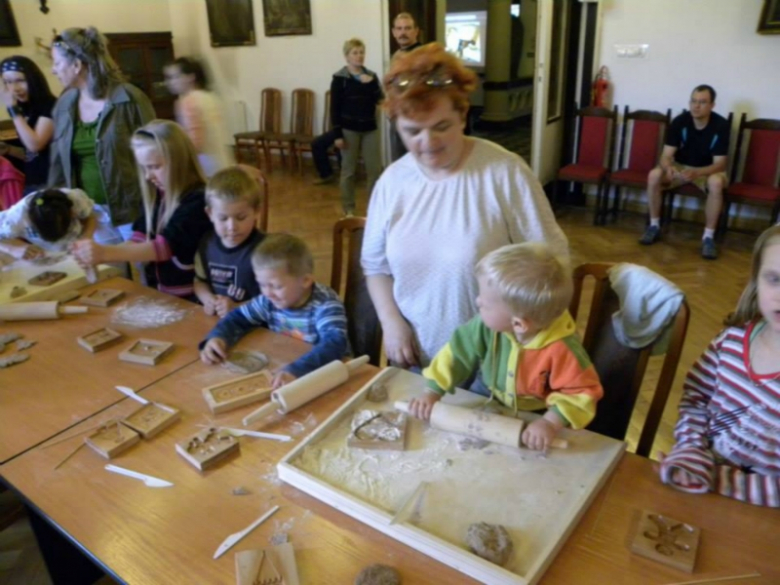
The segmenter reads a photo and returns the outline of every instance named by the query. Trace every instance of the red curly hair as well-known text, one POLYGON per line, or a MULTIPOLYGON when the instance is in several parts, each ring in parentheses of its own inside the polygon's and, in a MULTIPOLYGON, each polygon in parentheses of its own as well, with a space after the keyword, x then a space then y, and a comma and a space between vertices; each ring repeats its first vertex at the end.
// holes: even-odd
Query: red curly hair
POLYGON ((443 95, 451 99, 454 109, 465 115, 469 108, 469 95, 477 86, 477 77, 475 73, 463 65, 460 59, 446 51, 440 43, 430 43, 406 53, 397 54, 384 78, 383 83, 386 98, 383 102, 384 109, 392 119, 414 112, 427 112, 433 109, 439 96, 443 95), (442 79, 452 80, 447 85, 433 86, 421 82, 433 76, 442 79), (401 88, 396 81, 400 78, 414 81, 407 87, 401 88))

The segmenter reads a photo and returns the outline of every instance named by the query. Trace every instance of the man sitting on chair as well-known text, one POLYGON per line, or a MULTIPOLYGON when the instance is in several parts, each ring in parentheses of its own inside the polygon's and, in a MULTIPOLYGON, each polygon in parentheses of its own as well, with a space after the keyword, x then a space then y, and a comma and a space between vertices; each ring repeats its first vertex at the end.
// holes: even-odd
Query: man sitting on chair
POLYGON ((691 183, 707 193, 705 213, 706 221, 702 242, 701 254, 703 258, 712 260, 717 258, 714 236, 723 201, 723 193, 727 185, 726 168, 730 128, 726 119, 712 111, 715 104, 716 92, 710 85, 699 85, 693 89, 690 101, 690 111, 675 117, 668 129, 659 166, 653 169, 648 175, 648 192, 650 216, 650 224, 639 241, 647 246, 660 240, 660 219, 663 190, 691 183))

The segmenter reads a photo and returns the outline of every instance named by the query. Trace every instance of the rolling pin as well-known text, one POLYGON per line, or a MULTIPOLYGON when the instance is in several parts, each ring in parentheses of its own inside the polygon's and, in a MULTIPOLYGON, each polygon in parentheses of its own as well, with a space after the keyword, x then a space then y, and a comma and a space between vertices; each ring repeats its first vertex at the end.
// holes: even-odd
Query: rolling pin
POLYGON ((334 361, 272 392, 270 402, 246 416, 242 421, 244 427, 276 411, 282 414, 286 414, 318 397, 348 380, 352 372, 362 365, 368 363, 369 356, 362 356, 347 362, 334 361))
POLYGON ((65 314, 79 314, 88 312, 88 307, 78 306, 59 306, 58 301, 42 301, 38 302, 32 302, 12 303, 0 305, 0 320, 5 321, 38 320, 43 320, 56 319, 65 314))
MULTIPOLYGON (((478 439, 517 448, 522 447, 522 434, 526 421, 497 414, 436 402, 432 409, 429 424, 436 429, 465 435, 478 439)), ((403 401, 397 401, 394 405, 395 409, 409 414, 409 402, 403 401)), ((550 445, 554 448, 568 448, 568 441, 561 439, 554 439, 550 445)))

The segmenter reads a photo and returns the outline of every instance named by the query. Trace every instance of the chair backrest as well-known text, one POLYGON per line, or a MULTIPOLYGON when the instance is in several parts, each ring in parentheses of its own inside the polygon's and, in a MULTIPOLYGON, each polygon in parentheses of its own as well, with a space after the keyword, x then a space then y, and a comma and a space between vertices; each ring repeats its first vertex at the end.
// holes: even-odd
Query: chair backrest
MULTIPOLYGON (((584 279, 591 276, 595 282, 583 343, 599 375, 604 391, 604 396, 598 405, 596 417, 587 429, 621 440, 625 437, 648 364, 652 348, 633 349, 620 344, 615 336, 612 321, 612 314, 619 309, 619 299, 610 285, 608 271, 612 264, 593 263, 580 265, 574 272, 575 291, 570 307, 571 315, 576 318, 581 300, 584 279)), ((649 456, 678 365, 689 319, 689 307, 684 301, 673 322, 671 336, 655 391, 639 439, 636 452, 640 455, 649 456)))
POLYGON ((313 122, 315 102, 315 95, 312 90, 299 88, 292 91, 292 103, 290 125, 290 133, 298 135, 313 136, 313 122))
POLYGON ((621 168, 644 172, 648 172, 656 166, 661 152, 665 130, 669 126, 671 115, 671 109, 668 109, 665 115, 657 111, 639 110, 631 112, 626 105, 624 113, 620 155, 619 162, 621 168), (626 144, 631 144, 626 158, 626 144))
POLYGON ((612 158, 612 149, 617 117, 617 106, 611 109, 590 106, 579 109, 576 114, 579 119, 579 127, 577 155, 577 163, 592 166, 611 168, 612 158))
POLYGON ((332 121, 330 113, 331 103, 331 90, 327 90, 325 94, 325 98, 324 107, 322 128, 324 134, 332 129, 332 121))
POLYGON ((343 297, 347 317, 349 338, 354 356, 369 355, 370 363, 376 366, 380 366, 382 335, 379 320, 368 292, 366 280, 359 262, 366 219, 357 217, 348 217, 335 222, 333 234, 333 254, 331 278, 331 287, 343 297), (346 249, 346 279, 342 278, 344 271, 345 247, 346 249))
POLYGON ((281 132, 281 121, 282 99, 281 91, 274 88, 265 88, 261 93, 261 104, 259 126, 259 131, 264 132, 277 134, 281 132))
POLYGON ((747 116, 743 112, 740 122, 734 165, 732 172, 732 182, 737 183, 738 167, 742 166, 742 173, 740 182, 777 188, 780 177, 780 120, 764 119, 757 119, 747 122, 747 116), (748 144, 743 163, 741 153, 746 133, 748 137, 748 144))
POLYGON ((256 167, 244 164, 237 165, 251 177, 255 179, 260 184, 261 190, 261 215, 257 220, 255 227, 263 233, 267 233, 268 227, 269 199, 269 193, 268 182, 263 173, 256 167))

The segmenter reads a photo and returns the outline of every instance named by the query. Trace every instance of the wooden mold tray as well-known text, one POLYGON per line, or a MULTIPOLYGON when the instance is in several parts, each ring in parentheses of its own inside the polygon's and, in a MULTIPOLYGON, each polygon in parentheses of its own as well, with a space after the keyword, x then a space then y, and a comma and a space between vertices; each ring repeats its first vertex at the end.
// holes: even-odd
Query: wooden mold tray
MULTIPOLYGON (((426 382, 421 376, 393 368, 385 368, 277 464, 280 479, 409 546, 484 583, 495 585, 529 585, 538 581, 621 458, 626 444, 591 432, 564 430, 560 437, 569 440, 569 449, 550 451, 546 456, 540 452, 488 443, 479 445, 467 437, 430 428, 427 424, 411 417, 408 422, 405 451, 353 449, 346 445, 355 413, 363 409, 390 410, 396 400, 407 400, 424 392, 426 382), (514 551, 503 568, 471 553, 464 540, 469 526, 480 521, 503 526, 514 543, 514 551), (366 393, 377 382, 386 384, 389 398, 383 403, 366 402, 366 393)), ((445 397, 445 402, 469 407, 484 404, 484 397, 460 390, 455 395, 445 397)))
POLYGON ((216 428, 208 428, 176 444, 175 448, 178 453, 199 470, 203 471, 236 453, 240 452, 240 446, 237 439, 227 431, 223 431, 216 428))
POLYGON ((181 412, 171 407, 154 403, 143 405, 143 406, 121 421, 125 425, 137 432, 145 439, 150 439, 178 421, 181 417, 181 412))
POLYGON ((140 441, 140 435, 132 429, 123 425, 118 421, 100 427, 97 431, 85 438, 85 443, 102 456, 108 459, 113 458, 136 444, 140 441))
POLYGON ((272 391, 272 376, 266 369, 261 371, 204 388, 203 395, 211 412, 217 414, 228 411, 269 398, 272 391))
POLYGON ((125 296, 125 292, 120 290, 112 289, 96 289, 80 297, 80 304, 105 308, 117 301, 125 296))
POLYGON ((77 338, 77 343, 92 353, 96 353, 113 345, 123 339, 123 335, 115 330, 106 327, 77 338))
POLYGON ((146 365, 156 365, 167 355, 171 352, 174 346, 174 343, 145 339, 140 339, 119 354, 119 360, 146 365))

